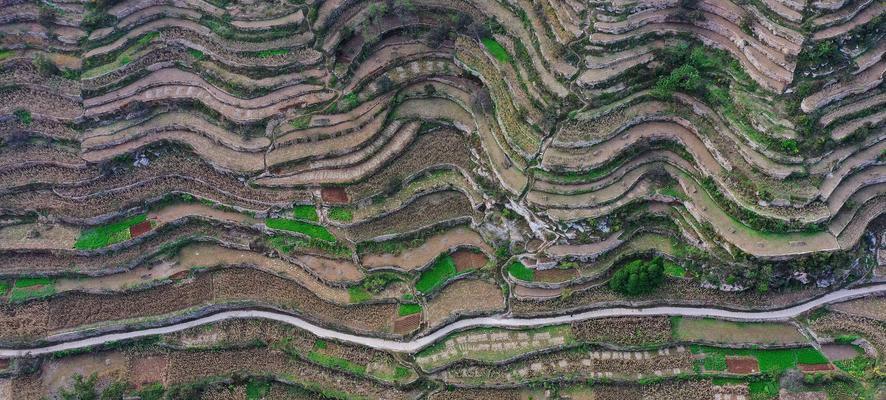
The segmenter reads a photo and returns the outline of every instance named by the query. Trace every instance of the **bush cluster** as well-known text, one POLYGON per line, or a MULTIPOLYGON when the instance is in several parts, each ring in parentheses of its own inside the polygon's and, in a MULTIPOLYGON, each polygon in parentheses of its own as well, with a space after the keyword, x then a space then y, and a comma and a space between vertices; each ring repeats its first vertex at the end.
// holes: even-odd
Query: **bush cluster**
POLYGON ((664 277, 664 263, 662 257, 657 257, 651 261, 639 260, 635 260, 623 267, 615 273, 609 283, 612 290, 629 295, 636 295, 649 292, 660 284, 664 277))

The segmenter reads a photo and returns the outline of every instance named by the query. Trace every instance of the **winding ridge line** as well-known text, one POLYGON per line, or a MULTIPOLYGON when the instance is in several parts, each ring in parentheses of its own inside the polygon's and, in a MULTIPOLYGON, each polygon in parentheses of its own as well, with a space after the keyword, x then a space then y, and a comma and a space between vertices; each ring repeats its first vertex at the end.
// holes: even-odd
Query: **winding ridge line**
POLYGON ((148 336, 172 333, 203 325, 226 320, 242 318, 247 319, 259 318, 285 323, 310 332, 323 339, 333 339, 386 351, 414 353, 432 344, 450 333, 477 327, 522 328, 569 323, 595 318, 629 316, 655 316, 666 315, 696 317, 710 317, 741 321, 773 321, 790 319, 820 306, 886 292, 886 283, 835 291, 807 302, 778 310, 766 311, 735 311, 716 308, 681 307, 663 306, 644 308, 614 307, 558 316, 522 319, 499 315, 466 319, 454 322, 428 335, 406 342, 351 334, 324 328, 292 315, 272 311, 246 310, 226 311, 188 321, 161 327, 125 332, 108 334, 30 349, 0 349, 0 357, 7 358, 43 355, 61 351, 80 349, 117 341, 135 339, 148 336))

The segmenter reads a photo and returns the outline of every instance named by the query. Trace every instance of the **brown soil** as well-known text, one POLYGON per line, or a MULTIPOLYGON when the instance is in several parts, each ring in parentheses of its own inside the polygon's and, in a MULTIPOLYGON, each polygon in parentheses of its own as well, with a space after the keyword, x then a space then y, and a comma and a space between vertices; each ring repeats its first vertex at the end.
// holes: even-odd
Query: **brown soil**
POLYGON ((394 321, 393 328, 394 333, 401 334, 406 334, 414 331, 420 327, 422 315, 421 313, 413 314, 399 318, 394 321))
POLYGON ((850 345, 830 344, 826 344, 821 346, 822 353, 826 355, 829 360, 834 361, 844 360, 851 359, 859 355, 859 351, 854 347, 850 345))
POLYGON ((759 363, 755 358, 745 357, 726 357, 727 369, 728 373, 743 374, 759 373, 759 363))
POLYGON ((10 365, 10 361, 7 359, 0 359, 0 370, 5 370, 10 365))
POLYGON ((460 226, 443 232, 430 237, 420 246, 406 250, 398 254, 368 254, 363 256, 362 262, 365 267, 370 269, 391 266, 401 268, 408 271, 422 267, 438 256, 442 252, 458 245, 468 245, 481 248, 488 252, 492 252, 492 248, 484 242, 480 235, 468 227, 460 226))
POLYGON ((129 229, 131 238, 137 237, 150 231, 152 227, 150 221, 144 221, 130 227, 129 229))
POLYGON ((348 203, 349 199, 347 194, 344 188, 338 187, 326 187, 321 189, 321 196, 322 200, 326 203, 339 204, 343 204, 348 203))
POLYGON ((447 286, 436 296, 428 302, 427 311, 429 326, 434 327, 443 323, 451 317, 457 314, 472 313, 490 313, 505 309, 505 301, 500 288, 495 284, 484 280, 466 279, 461 279, 447 286))
POLYGON ((135 354, 130 357, 130 365, 129 369, 130 373, 129 382, 135 385, 136 389, 140 388, 145 385, 157 382, 165 384, 165 379, 168 360, 165 355, 146 355, 135 354))
POLYGON ((833 365, 829 364, 798 364, 797 366, 801 371, 806 372, 830 371, 834 369, 833 365))
POLYGON ((79 374, 85 377, 96 373, 99 379, 110 378, 123 378, 126 369, 125 360, 120 352, 101 352, 57 359, 43 364, 41 368, 42 383, 47 392, 54 392, 64 387, 70 387, 74 375, 79 374))
POLYGON ((458 272, 462 272, 466 270, 482 268, 488 260, 484 254, 466 249, 460 249, 451 254, 458 272))
POLYGON ((569 269, 551 268, 553 269, 541 270, 537 270, 534 275, 536 280, 542 282, 564 282, 572 279, 577 276, 577 271, 574 269, 569 269))

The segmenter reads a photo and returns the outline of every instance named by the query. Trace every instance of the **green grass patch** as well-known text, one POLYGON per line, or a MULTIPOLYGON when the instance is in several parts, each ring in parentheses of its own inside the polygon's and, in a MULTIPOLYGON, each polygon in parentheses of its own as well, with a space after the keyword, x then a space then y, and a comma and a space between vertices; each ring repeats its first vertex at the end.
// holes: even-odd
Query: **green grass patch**
POLYGON ((360 376, 365 375, 366 367, 362 365, 357 364, 345 359, 320 353, 315 351, 308 352, 308 359, 318 364, 328 368, 336 369, 360 376))
POLYGON ((270 390, 270 383, 262 380, 258 380, 250 379, 246 386, 246 396, 247 400, 258 400, 263 398, 267 395, 270 390))
POLYGON ((101 248, 130 239, 130 235, 129 228, 146 220, 146 214, 140 214, 122 220, 117 222, 88 229, 82 232, 74 245, 74 248, 83 250, 96 249, 101 248))
POLYGON ((32 114, 28 110, 24 109, 21 109, 14 111, 14 114, 20 122, 24 125, 29 125, 33 120, 32 114))
POLYGON ((534 270, 527 268, 525 265, 518 261, 513 261, 508 267, 508 273, 516 279, 524 281, 530 282, 534 280, 534 270))
POLYGON ((4 296, 8 290, 9 288, 9 283, 5 281, 0 281, 0 297, 4 296))
POLYGON ((269 58, 275 56, 280 56, 287 55, 290 51, 287 49, 271 49, 267 50, 263 50, 255 54, 259 58, 269 58))
POLYGON ((321 226, 301 221, 282 218, 271 218, 266 220, 266 224, 269 228, 296 232, 307 236, 313 238, 330 242, 335 242, 336 238, 325 228, 321 226))
POLYGON ((422 293, 427 293, 441 285, 450 278, 456 275, 457 272, 453 258, 448 254, 439 256, 432 266, 422 272, 416 284, 416 290, 422 293))
POLYGON ((202 52, 198 50, 194 49, 188 49, 188 53, 197 61, 199 61, 205 58, 205 54, 202 52))
POLYGON ((860 338, 860 336, 856 334, 842 334, 834 338, 835 342, 834 343, 847 345, 850 344, 856 340, 860 338))
POLYGON ((0 61, 4 60, 12 56, 13 52, 12 50, 4 49, 5 50, 0 50, 0 61))
POLYGON ((353 219, 353 212, 349 209, 341 207, 332 207, 329 211, 328 215, 330 219, 337 221, 346 222, 351 222, 353 219))
POLYGON ((482 43, 487 50, 498 60, 505 63, 511 63, 512 59, 510 55, 505 48, 492 37, 481 38, 482 43))
POLYGON ((394 374, 394 380, 401 380, 407 378, 410 374, 410 370, 407 368, 399 365, 395 367, 394 374))
POLYGON ((669 261, 664 261, 664 271, 666 275, 673 277, 682 278, 686 276, 686 269, 682 266, 673 262, 669 261))
POLYGON ((419 304, 399 304, 398 315, 401 316, 406 316, 422 312, 422 306, 419 304))
POLYGON ((307 129, 311 120, 311 115, 304 115, 306 116, 301 116, 294 119, 289 122, 291 127, 297 130, 307 129))
POLYGON ((368 291, 362 286, 352 286, 348 288, 349 298, 352 303, 359 303, 367 301, 372 298, 372 294, 368 291))
POLYGON ((296 205, 293 210, 294 218, 304 220, 315 222, 319 221, 319 218, 316 209, 315 205, 296 205))
POLYGON ((55 280, 50 278, 40 277, 35 278, 22 278, 16 280, 9 296, 9 302, 15 302, 22 301, 34 298, 39 298, 49 296, 55 293, 55 280))

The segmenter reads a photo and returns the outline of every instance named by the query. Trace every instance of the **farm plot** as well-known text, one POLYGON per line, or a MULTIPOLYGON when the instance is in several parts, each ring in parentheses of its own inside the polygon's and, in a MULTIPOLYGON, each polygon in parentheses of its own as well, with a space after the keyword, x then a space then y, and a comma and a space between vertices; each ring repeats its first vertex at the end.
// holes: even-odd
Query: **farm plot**
POLYGON ((694 354, 705 354, 705 367, 711 366, 714 371, 726 369, 715 366, 720 363, 716 361, 707 361, 709 356, 712 360, 725 358, 727 360, 732 357, 745 357, 754 358, 759 364, 759 372, 780 375, 789 369, 798 367, 798 365, 806 364, 810 365, 829 364, 827 358, 814 348, 808 347, 773 349, 734 349, 692 345, 691 349, 694 354))
POLYGON ((464 359, 468 359, 485 362, 498 362, 536 351, 558 347, 575 342, 568 326, 559 325, 529 330, 475 329, 451 335, 444 340, 433 345, 419 352, 416 356, 416 361, 423 370, 434 370, 464 359))
POLYGON ((786 323, 739 323, 713 319, 674 318, 674 336, 676 340, 691 341, 698 341, 712 343, 742 343, 765 344, 784 344, 807 343, 808 339, 799 332, 796 327, 786 323))
POLYGON ((446 286, 429 301, 427 309, 428 323, 431 329, 435 328, 460 315, 469 315, 484 314, 505 309, 505 298, 500 287, 496 284, 484 280, 470 279, 461 279, 446 286))
POLYGON ((694 360, 691 353, 683 346, 661 348, 653 351, 614 351, 605 349, 577 348, 562 350, 536 355, 503 365, 476 365, 452 367, 447 369, 443 378, 445 382, 455 384, 512 384, 551 379, 561 376, 568 375, 575 378, 615 380, 622 381, 655 377, 658 378, 690 373, 694 360))

